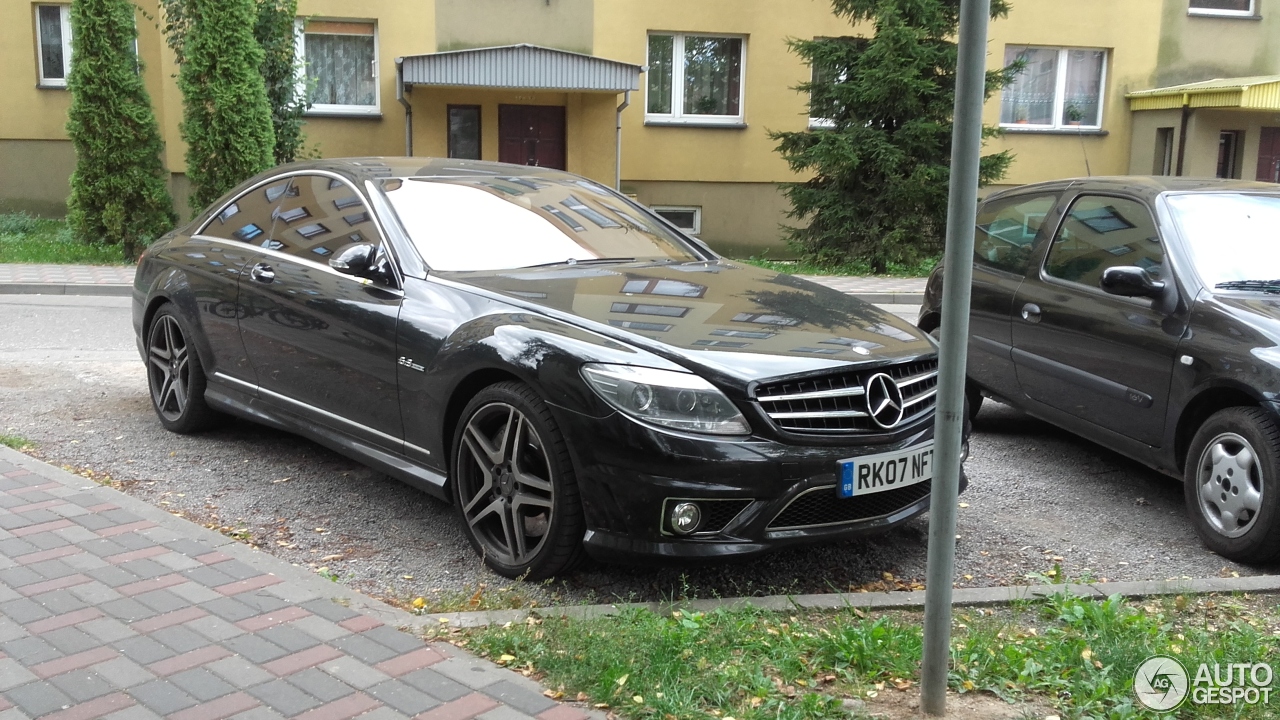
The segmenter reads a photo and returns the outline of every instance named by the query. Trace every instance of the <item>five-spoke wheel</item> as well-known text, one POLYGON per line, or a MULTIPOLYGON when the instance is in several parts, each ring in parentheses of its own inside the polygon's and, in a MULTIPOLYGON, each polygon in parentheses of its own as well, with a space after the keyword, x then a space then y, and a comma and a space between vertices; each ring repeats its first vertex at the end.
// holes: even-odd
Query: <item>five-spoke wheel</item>
POLYGON ((504 576, 540 579, 568 568, 581 555, 582 516, 567 448, 545 404, 529 387, 508 381, 481 391, 464 410, 454 442, 453 485, 455 497, 468 537, 489 566, 504 576))
POLYGON ((1192 441, 1187 457, 1185 479, 1186 503, 1198 533, 1208 547, 1221 555, 1240 562, 1265 563, 1280 554, 1280 528, 1276 523, 1280 452, 1280 429, 1261 408, 1235 407, 1220 411, 1204 422, 1192 441))
POLYGON ((153 406, 162 424, 169 430, 182 433, 196 431, 209 426, 217 417, 204 401, 205 377, 197 354, 188 341, 188 337, 173 305, 165 303, 153 316, 147 335, 147 359, 148 381, 153 406))

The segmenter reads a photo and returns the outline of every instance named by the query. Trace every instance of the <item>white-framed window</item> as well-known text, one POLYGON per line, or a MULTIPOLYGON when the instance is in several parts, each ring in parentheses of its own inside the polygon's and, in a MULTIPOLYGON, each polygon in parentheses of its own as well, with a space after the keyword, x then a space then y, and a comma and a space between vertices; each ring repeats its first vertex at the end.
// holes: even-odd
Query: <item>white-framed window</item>
POLYGON ((1188 13, 1192 15, 1251 17, 1256 15, 1256 0, 1189 0, 1188 13))
POLYGON ((378 46, 376 25, 373 21, 300 19, 298 23, 298 58, 304 70, 310 108, 307 114, 330 115, 376 115, 380 113, 380 93, 378 85, 378 46))
POLYGON ((65 88, 70 70, 71 48, 71 30, 69 18, 69 4, 37 4, 35 8, 37 50, 38 84, 41 87, 65 88))
POLYGON ((741 36, 652 32, 648 35, 648 60, 646 110, 646 123, 742 124, 743 118, 746 38, 741 36))
POLYGON ((1005 48, 1005 65, 1020 61, 1025 65, 1011 84, 1003 88, 1000 123, 1003 127, 1045 130, 1060 129, 1099 129, 1101 125, 1108 53, 1105 49, 1043 47, 1010 45, 1005 48))
POLYGON ((701 207, 693 206, 654 206, 650 209, 687 234, 696 236, 700 234, 701 227, 701 207))

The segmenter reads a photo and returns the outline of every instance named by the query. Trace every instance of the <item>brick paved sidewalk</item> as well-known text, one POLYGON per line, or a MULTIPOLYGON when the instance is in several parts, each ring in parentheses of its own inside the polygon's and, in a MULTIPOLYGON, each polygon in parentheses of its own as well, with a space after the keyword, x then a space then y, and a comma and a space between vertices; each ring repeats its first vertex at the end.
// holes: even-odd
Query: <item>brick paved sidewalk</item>
POLYGON ((67 284, 118 284, 131 285, 134 279, 135 267, 131 265, 117 266, 0 263, 0 284, 18 283, 67 284))
POLYGON ((393 626, 421 620, 115 491, 0 447, 0 720, 41 717, 62 720, 173 718, 177 720, 263 720, 286 717, 320 720, 420 718, 424 720, 520 720, 583 720, 601 715, 547 699, 537 683, 443 643, 430 644, 393 626))

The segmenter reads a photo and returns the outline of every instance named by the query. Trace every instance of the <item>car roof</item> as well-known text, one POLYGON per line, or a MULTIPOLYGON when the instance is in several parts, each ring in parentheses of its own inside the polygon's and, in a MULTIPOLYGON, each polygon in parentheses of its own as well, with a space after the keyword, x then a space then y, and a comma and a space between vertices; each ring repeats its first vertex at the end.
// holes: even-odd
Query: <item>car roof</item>
POLYGON ((991 199, 1029 192, 1061 192, 1068 189, 1077 190, 1123 192, 1151 200, 1162 194, 1170 192, 1280 192, 1280 184, 1276 184, 1232 179, 1160 176, 1105 176, 1101 177, 1072 178, 1025 185, 990 194, 986 199, 991 199))
POLYGON ((510 177, 535 177, 579 180, 577 176, 563 171, 545 168, 504 163, 471 160, 421 157, 354 157, 315 160, 291 163, 272 169, 272 173, 306 170, 325 170, 345 175, 356 181, 417 177, 459 178, 505 176, 510 177))

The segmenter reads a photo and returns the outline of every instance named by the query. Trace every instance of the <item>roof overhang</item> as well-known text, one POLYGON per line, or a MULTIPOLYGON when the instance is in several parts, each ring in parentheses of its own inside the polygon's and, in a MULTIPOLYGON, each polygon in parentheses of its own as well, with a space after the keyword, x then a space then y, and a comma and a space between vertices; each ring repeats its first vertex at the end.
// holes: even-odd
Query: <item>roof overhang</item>
POLYGON ((397 58, 405 87, 414 85, 575 92, 619 93, 639 89, 640 66, 572 52, 526 44, 435 53, 397 58))
POLYGON ((1127 93, 1131 111, 1180 109, 1184 107, 1233 109, 1267 111, 1280 111, 1280 75, 1219 79, 1127 93))

